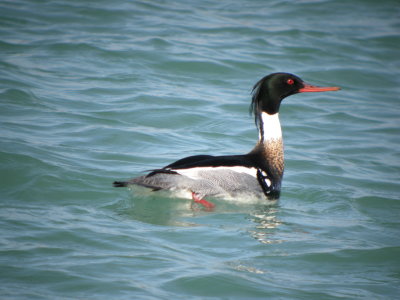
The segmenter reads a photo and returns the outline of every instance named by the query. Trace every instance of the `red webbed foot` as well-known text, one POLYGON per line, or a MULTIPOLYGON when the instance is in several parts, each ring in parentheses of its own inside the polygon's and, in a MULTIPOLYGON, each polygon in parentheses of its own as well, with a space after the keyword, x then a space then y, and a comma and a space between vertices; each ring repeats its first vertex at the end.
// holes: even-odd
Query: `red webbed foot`
POLYGON ((202 205, 207 211, 211 211, 215 208, 215 204, 204 199, 202 199, 194 192, 192 192, 192 198, 195 203, 198 203, 202 205))

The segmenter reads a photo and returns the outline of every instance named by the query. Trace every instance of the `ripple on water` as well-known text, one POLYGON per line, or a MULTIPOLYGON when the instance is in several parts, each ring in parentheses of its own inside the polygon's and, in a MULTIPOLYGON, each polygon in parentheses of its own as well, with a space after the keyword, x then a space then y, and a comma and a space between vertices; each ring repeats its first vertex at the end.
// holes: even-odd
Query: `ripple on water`
POLYGON ((200 298, 206 297, 335 299, 340 298, 395 298, 398 294, 398 248, 399 183, 398 76, 398 10, 397 1, 322 1, 225 3, 221 2, 121 2, 99 1, 95 3, 63 1, 44 3, 23 1, 1 1, 0 60, 0 188, 2 197, 0 213, 1 293, 6 298, 200 298), (315 84, 341 86, 341 92, 296 95, 284 100, 280 113, 285 141, 286 170, 280 202, 274 205, 255 205, 218 201, 214 213, 193 209, 189 202, 154 193, 143 195, 111 187, 113 180, 130 178, 188 155, 215 153, 219 155, 247 153, 258 139, 253 118, 248 115, 251 88, 257 80, 269 72, 290 71, 315 84))

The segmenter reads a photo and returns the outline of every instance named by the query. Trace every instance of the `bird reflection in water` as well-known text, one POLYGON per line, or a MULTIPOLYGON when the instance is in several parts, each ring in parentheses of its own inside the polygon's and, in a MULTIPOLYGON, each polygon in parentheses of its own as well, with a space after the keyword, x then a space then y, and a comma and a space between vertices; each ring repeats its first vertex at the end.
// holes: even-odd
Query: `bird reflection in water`
POLYGON ((278 238, 276 234, 276 230, 282 223, 277 216, 279 208, 275 206, 263 206, 249 214, 249 220, 255 223, 256 225, 255 227, 249 230, 250 235, 254 238, 260 242, 264 244, 277 244, 283 242, 283 240, 278 238))
MULTIPOLYGON (((186 227, 201 226, 212 226, 210 223, 210 218, 217 219, 216 215, 221 214, 225 215, 223 222, 227 222, 230 218, 225 218, 226 214, 233 213, 238 213, 245 214, 247 220, 251 222, 250 228, 245 229, 250 235, 258 241, 264 244, 271 244, 283 242, 276 235, 276 228, 282 224, 278 217, 279 213, 279 207, 275 204, 270 205, 234 203, 234 202, 215 199, 216 207, 212 212, 199 205, 194 204, 189 201, 176 198, 171 198, 166 195, 162 197, 149 192, 144 188, 140 194, 136 188, 134 193, 131 199, 121 201, 117 209, 121 215, 141 222, 158 225, 186 227), (206 221, 207 225, 202 222, 206 221)), ((224 224, 228 227, 233 224, 224 224)), ((236 219, 234 226, 237 226, 236 219)))

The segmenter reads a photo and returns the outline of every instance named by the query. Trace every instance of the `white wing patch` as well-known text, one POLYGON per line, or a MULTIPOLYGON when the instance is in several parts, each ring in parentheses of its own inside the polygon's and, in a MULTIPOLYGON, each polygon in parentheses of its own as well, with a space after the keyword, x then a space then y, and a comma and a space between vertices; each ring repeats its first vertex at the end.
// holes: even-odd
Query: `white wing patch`
POLYGON ((234 166, 230 167, 226 166, 223 166, 219 167, 200 167, 185 169, 176 169, 172 170, 175 171, 180 174, 188 177, 195 180, 201 179, 203 178, 202 173, 207 172, 220 171, 222 174, 224 170, 232 172, 232 171, 238 173, 244 173, 250 175, 255 178, 257 178, 257 169, 255 168, 251 168, 239 166, 234 166))

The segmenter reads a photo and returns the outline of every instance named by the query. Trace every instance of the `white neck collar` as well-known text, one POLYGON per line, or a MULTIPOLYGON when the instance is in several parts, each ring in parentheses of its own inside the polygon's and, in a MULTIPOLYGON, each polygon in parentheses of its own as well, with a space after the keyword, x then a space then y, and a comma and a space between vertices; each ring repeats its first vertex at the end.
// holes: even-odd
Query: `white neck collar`
POLYGON ((280 123, 279 118, 279 113, 274 113, 276 114, 270 115, 266 112, 262 112, 261 114, 260 121, 260 126, 259 139, 261 142, 265 142, 270 140, 281 139, 282 137, 282 132, 280 123))

